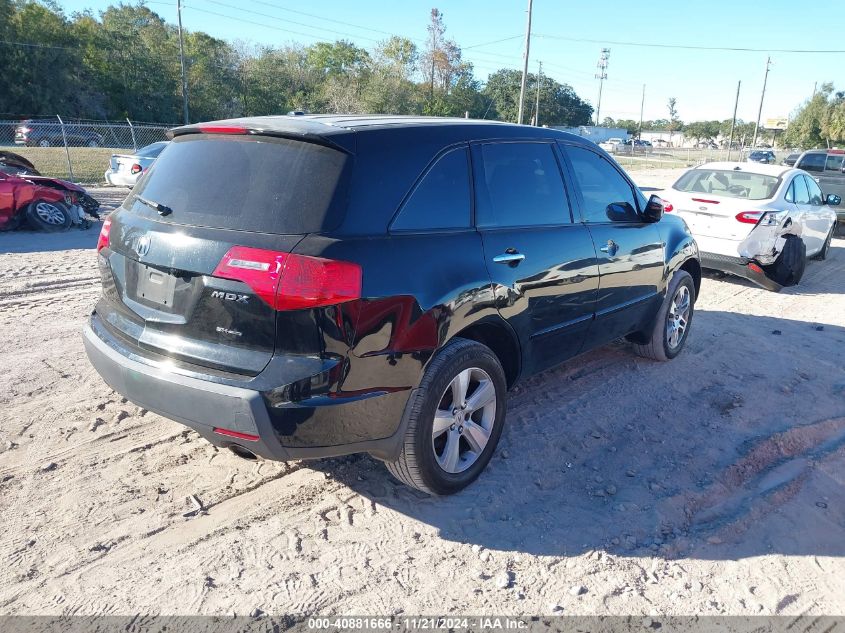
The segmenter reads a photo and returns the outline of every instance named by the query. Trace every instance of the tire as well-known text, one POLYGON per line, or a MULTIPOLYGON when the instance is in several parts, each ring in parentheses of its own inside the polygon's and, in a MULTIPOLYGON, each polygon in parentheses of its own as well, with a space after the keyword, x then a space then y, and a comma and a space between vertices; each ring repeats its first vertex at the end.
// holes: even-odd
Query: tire
POLYGON ((96 148, 100 146, 97 140, 89 140, 86 144, 87 147, 92 148, 96 148))
POLYGON ((694 313, 695 287, 691 274, 679 269, 673 276, 663 302, 652 323, 640 340, 645 342, 635 342, 633 346, 636 354, 642 357, 657 361, 667 361, 676 357, 682 350, 687 340, 694 313))
POLYGON ((72 223, 70 212, 64 204, 59 202, 49 202, 41 200, 33 202, 27 207, 26 212, 27 221, 32 228, 47 232, 55 232, 67 230, 72 223))
POLYGON ((829 253, 830 248, 834 233, 836 230, 836 223, 834 223, 821 249, 813 258, 813 259, 821 261, 826 260, 829 253))
POLYGON ((403 421, 405 432, 401 453, 396 461, 386 463, 387 468, 394 477, 405 484, 432 495, 448 495, 459 491, 474 481, 490 461, 501 434, 506 413, 507 400, 505 375, 499 360, 488 347, 471 340, 455 338, 435 356, 425 371, 420 385, 406 405, 403 421), (455 390, 461 391, 459 376, 466 376, 466 404, 471 404, 474 396, 479 396, 486 405, 477 409, 453 407, 455 390), (446 414, 438 416, 440 431, 435 433, 435 414, 438 410, 446 414), (479 443, 486 436, 486 444, 479 443))
POLYGON ((44 138, 37 142, 37 146, 44 148, 51 147, 51 143, 49 139, 45 138, 44 138))
POLYGON ((806 265, 806 245, 800 237, 793 235, 786 235, 784 247, 774 264, 764 267, 767 276, 780 285, 785 287, 797 285, 803 276, 806 265))

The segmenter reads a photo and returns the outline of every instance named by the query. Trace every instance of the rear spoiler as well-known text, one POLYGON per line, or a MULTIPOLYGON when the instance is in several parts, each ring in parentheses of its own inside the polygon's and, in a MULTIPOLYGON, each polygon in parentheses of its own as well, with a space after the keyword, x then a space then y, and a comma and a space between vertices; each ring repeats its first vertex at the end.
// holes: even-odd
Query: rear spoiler
POLYGON ((277 125, 269 129, 236 121, 228 121, 192 124, 171 129, 167 133, 168 139, 191 134, 209 134, 253 136, 264 136, 302 141, 321 145, 348 154, 352 154, 352 150, 333 141, 323 134, 319 133, 325 131, 325 126, 300 120, 296 120, 295 124, 283 127, 277 125))

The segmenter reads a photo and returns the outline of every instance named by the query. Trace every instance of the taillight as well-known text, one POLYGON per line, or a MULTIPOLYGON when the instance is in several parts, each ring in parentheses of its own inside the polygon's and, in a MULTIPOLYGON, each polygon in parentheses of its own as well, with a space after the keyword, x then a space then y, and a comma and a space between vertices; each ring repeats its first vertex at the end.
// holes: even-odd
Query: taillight
POLYGON ((672 212, 674 209, 674 205, 673 207, 672 203, 665 199, 662 199, 663 207, 664 212, 672 212))
POLYGON ((762 211, 747 211, 738 213, 735 217, 736 220, 742 223, 753 224, 757 224, 764 212, 762 211))
POLYGON ((362 274, 360 266, 352 263, 241 246, 234 246, 226 253, 214 271, 213 276, 241 281, 247 284, 267 304, 279 311, 305 309, 337 304, 360 298, 361 294, 362 274))
POLYGON ((247 134, 251 131, 249 129, 241 126, 208 125, 207 125, 200 125, 198 127, 201 132, 212 134, 247 134))
POLYGON ((103 222, 99 236, 96 248, 98 253, 102 249, 109 246, 110 238, 110 232, 111 220, 106 218, 103 222))
POLYGON ((30 133, 32 131, 30 128, 26 127, 22 127, 18 129, 21 133, 26 134, 30 133))
POLYGON ((132 165, 130 169, 130 173, 134 175, 139 173, 143 170, 140 164, 136 163, 132 165))
POLYGON ((258 441, 260 436, 222 428, 218 427, 214 427, 213 432, 220 435, 226 436, 248 441, 258 441))

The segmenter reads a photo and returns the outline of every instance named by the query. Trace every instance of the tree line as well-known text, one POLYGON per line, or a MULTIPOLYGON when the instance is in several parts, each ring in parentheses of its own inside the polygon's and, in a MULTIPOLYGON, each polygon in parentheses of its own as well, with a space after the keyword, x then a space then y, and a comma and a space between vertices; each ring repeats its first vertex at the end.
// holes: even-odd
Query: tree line
MULTIPOLYGON (((448 37, 442 12, 431 9, 424 47, 405 37, 391 36, 368 51, 347 40, 311 44, 257 45, 221 40, 198 30, 183 32, 191 121, 285 113, 294 109, 312 112, 417 114, 482 118, 516 121, 521 71, 504 68, 491 74, 482 84, 456 42, 448 37)), ((169 123, 182 120, 182 101, 177 28, 144 5, 114 5, 95 15, 91 10, 67 16, 54 1, 0 0, 0 117, 48 115, 58 113, 71 117, 119 119, 169 123)), ((589 124, 594 109, 569 86, 544 75, 540 80, 540 122, 552 126, 573 126, 589 124)), ((528 117, 532 117, 538 78, 533 73, 526 78, 532 99, 527 99, 528 117)))
MULTIPOLYGON (((758 139, 766 141, 776 140, 779 145, 799 149, 826 148, 845 145, 845 91, 835 91, 832 83, 823 83, 817 91, 791 114, 786 131, 758 128, 758 139)), ((678 118, 675 99, 670 97, 668 107, 670 119, 647 120, 641 122, 630 119, 614 119, 606 116, 601 125, 608 127, 624 128, 630 135, 636 135, 640 130, 673 132, 682 131, 687 137, 697 140, 729 139, 731 133, 732 119, 703 121, 684 123, 678 118)), ((743 146, 751 143, 754 135, 756 123, 736 119, 733 131, 734 142, 743 146)))

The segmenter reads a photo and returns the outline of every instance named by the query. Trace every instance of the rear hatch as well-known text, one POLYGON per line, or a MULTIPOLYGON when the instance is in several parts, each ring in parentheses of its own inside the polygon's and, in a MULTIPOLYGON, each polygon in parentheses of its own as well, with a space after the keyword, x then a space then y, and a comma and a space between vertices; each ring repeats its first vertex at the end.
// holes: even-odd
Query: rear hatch
MULTIPOLYGON (((286 263, 285 258, 306 234, 332 229, 341 221, 344 184, 350 158, 343 152, 309 142, 251 135, 194 134, 177 137, 162 153, 110 221, 107 244, 100 253, 104 292, 96 311, 110 331, 136 347, 180 361, 228 372, 255 375, 265 367, 274 353, 277 311, 273 294, 286 263)), ((304 348, 314 348, 318 334, 315 328, 303 329, 304 348)))

